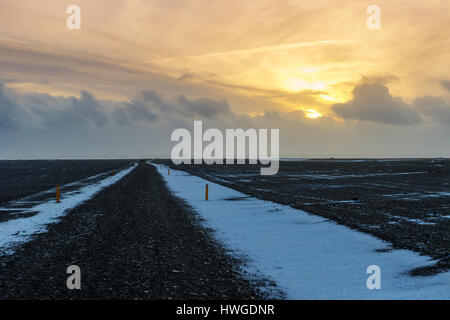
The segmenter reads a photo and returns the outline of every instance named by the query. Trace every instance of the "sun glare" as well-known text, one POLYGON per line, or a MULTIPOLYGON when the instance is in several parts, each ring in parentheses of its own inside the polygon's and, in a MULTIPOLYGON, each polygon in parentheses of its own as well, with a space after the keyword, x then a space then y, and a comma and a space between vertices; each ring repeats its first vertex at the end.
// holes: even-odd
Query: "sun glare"
POLYGON ((326 89, 327 85, 319 81, 309 82, 299 78, 290 78, 285 82, 284 86, 287 90, 291 91, 312 90, 322 90, 326 89))
POLYGON ((314 110, 305 110, 306 116, 306 117, 314 119, 323 116, 320 113, 314 110))
POLYGON ((319 96, 324 100, 330 101, 334 101, 335 100, 334 97, 327 95, 323 94, 319 96))

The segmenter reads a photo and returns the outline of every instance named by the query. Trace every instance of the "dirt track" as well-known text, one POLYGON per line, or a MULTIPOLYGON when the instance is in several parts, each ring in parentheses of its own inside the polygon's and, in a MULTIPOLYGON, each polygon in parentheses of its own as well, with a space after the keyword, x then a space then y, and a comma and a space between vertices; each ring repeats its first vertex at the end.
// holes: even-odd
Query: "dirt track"
POLYGON ((250 281, 239 269, 240 262, 231 257, 195 219, 189 208, 171 194, 154 168, 146 164, 140 164, 136 169, 116 184, 102 191, 94 198, 68 213, 61 221, 50 226, 48 232, 23 245, 14 255, 0 258, 0 299, 197 299, 250 299, 263 297, 254 281, 250 281), (68 290, 66 286, 66 268, 73 263, 81 268, 81 290, 68 290))

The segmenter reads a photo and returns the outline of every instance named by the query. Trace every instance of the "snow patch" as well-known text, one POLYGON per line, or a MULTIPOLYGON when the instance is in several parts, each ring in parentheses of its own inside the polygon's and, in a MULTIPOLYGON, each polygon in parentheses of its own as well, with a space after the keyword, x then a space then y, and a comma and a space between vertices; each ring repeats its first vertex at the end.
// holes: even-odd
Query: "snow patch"
MULTIPOLYGON (((22 243, 30 240, 32 235, 46 232, 48 224, 55 222, 68 211, 74 208, 84 202, 90 199, 103 189, 117 182, 134 169, 137 165, 134 165, 102 180, 97 183, 91 184, 77 190, 72 191, 62 196, 60 203, 56 203, 56 200, 41 203, 25 210, 36 214, 30 217, 14 219, 9 220, 0 224, 0 254, 10 254, 14 253, 14 247, 22 243)), ((97 177, 97 175, 91 178, 97 177)))
POLYGON ((430 265, 435 262, 430 258, 408 250, 385 250, 390 244, 371 235, 356 231, 328 220, 288 206, 253 198, 229 188, 219 185, 182 171, 172 170, 169 176, 166 167, 155 166, 166 181, 170 189, 179 197, 187 201, 204 220, 205 226, 212 228, 220 241, 238 255, 244 254, 248 259, 245 267, 247 272, 260 275, 275 281, 286 294, 289 299, 450 299, 450 272, 426 277, 411 277, 407 272, 415 268, 430 265), (369 265, 378 265, 381 269, 381 290, 369 290, 365 284, 369 275, 366 271, 369 265), (204 201, 205 184, 209 184, 209 201, 204 201), (244 201, 228 201, 241 197, 246 197, 244 201))

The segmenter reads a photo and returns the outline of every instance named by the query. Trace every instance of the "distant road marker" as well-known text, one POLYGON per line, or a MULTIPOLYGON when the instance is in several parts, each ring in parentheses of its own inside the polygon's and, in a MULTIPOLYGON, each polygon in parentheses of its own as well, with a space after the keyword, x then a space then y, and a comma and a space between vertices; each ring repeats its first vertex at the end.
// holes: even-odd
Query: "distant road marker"
POLYGON ((60 188, 59 184, 57 184, 56 189, 56 202, 59 203, 60 203, 60 188))

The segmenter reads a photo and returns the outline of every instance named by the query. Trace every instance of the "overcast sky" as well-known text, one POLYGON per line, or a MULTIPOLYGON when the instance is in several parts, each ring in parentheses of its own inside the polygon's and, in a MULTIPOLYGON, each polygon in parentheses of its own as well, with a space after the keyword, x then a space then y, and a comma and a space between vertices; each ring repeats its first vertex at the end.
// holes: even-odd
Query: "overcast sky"
POLYGON ((280 128, 281 156, 289 157, 450 157, 450 2, 446 0, 396 0, 367 2, 358 0, 260 0, 256 1, 226 0, 0 0, 0 158, 72 158, 168 156, 173 145, 170 141, 171 130, 178 128, 192 128, 194 119, 203 120, 205 127, 226 128, 280 128), (73 3, 81 8, 81 30, 68 30, 66 8, 73 3), (381 7, 381 30, 369 30, 366 25, 368 6, 373 4, 381 7))

